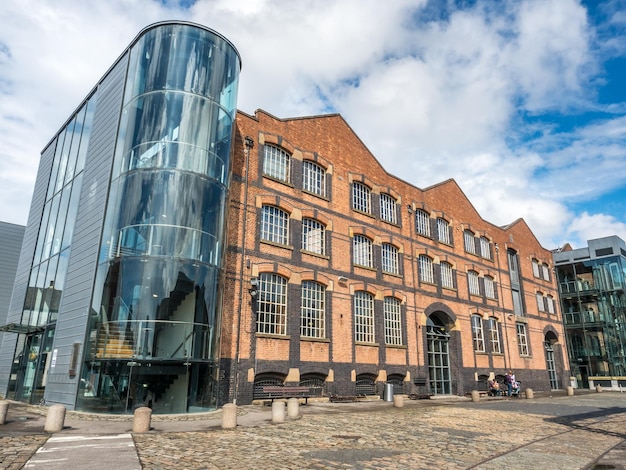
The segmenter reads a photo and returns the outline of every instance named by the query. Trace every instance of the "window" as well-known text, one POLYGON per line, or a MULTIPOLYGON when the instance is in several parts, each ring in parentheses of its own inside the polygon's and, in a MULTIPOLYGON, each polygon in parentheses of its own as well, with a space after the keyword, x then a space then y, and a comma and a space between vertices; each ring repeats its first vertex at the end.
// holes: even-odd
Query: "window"
POLYGON ((374 300, 372 295, 366 292, 359 291, 355 293, 354 300, 354 309, 355 341, 358 342, 373 343, 375 338, 374 333, 374 300))
POLYGON ((427 237, 431 237, 430 224, 430 218, 428 213, 418 208, 415 212, 415 221, 416 233, 423 236, 427 237))
POLYGON ((303 163, 303 190, 321 196, 326 196, 326 171, 323 167, 312 161, 305 160, 303 163))
POLYGON ((482 317, 478 315, 471 315, 472 328, 472 332, 474 349, 477 352, 485 352, 485 345, 483 333, 482 317))
POLYGON ((277 147, 270 145, 265 145, 264 150, 264 154, 263 171, 264 175, 286 182, 289 182, 290 167, 290 156, 283 150, 277 147))
POLYGON ((489 239, 483 236, 484 237, 480 237, 480 253, 483 258, 491 260, 492 258, 491 247, 489 239))
POLYGON ((393 197, 388 194, 380 194, 380 219, 397 225, 397 210, 396 201, 393 197))
POLYGON ((495 289, 494 278, 490 276, 485 276, 484 279, 485 296, 490 299, 494 299, 496 298, 495 293, 495 289))
POLYGON ((274 206, 264 205, 262 209, 261 231, 260 236, 262 240, 286 245, 288 241, 288 224, 289 218, 286 212, 274 206))
POLYGON ((419 267, 419 277, 421 282, 433 284, 434 283, 433 264, 432 259, 425 255, 420 255, 418 259, 419 267))
POLYGON ((491 349, 491 352, 501 354, 502 350, 500 341, 499 328, 498 321, 493 317, 489 319, 489 333, 491 349))
POLYGON ((392 245, 387 243, 383 243, 381 248, 382 266, 382 271, 388 273, 395 274, 399 274, 399 253, 398 248, 392 245))
POLYGON ((464 241, 465 251, 472 254, 476 254, 476 245, 474 235, 470 230, 465 230, 464 233, 464 241))
POLYGON ((469 293, 472 295, 480 295, 479 279, 478 274, 476 271, 468 271, 468 281, 469 293))
POLYGON ((385 344, 390 345, 402 345, 402 333, 401 310, 401 304, 399 300, 393 297, 384 297, 384 315, 385 337, 385 344))
POLYGON ((302 250, 323 255, 325 254, 325 228, 318 220, 307 218, 302 218, 302 250))
POLYGON ((259 287, 257 303, 257 333, 262 333, 280 335, 286 335, 287 284, 287 280, 278 274, 262 273, 259 277, 259 287))
POLYGON ((370 268, 373 267, 372 258, 372 241, 366 237, 358 234, 353 236, 353 263, 356 265, 370 268))
POLYGON ((554 314, 555 313, 554 298, 550 295, 549 294, 546 298, 547 310, 550 314, 554 314))
POLYGON ((536 259, 532 259, 532 269, 533 275, 534 277, 539 278, 540 276, 539 269, 539 265, 537 260, 536 259))
POLYGON ((441 283, 442 287, 447 288, 453 289, 454 287, 453 268, 451 264, 447 262, 440 262, 441 279, 441 283))
POLYGON ((367 186, 363 184, 358 182, 354 182, 352 187, 353 209, 366 213, 371 213, 371 194, 370 190, 367 186))
POLYGON ((325 338, 325 286, 319 283, 311 281, 303 281, 301 288, 301 316, 300 335, 304 337, 315 338, 325 338))
POLYGON ((547 281, 551 280, 550 279, 549 268, 546 264, 544 264, 541 266, 542 270, 542 278, 547 281))
POLYGON ((448 244, 451 244, 450 232, 449 228, 449 224, 446 220, 442 218, 437 218, 437 227, 438 241, 448 244))
POLYGON ((539 312, 543 312, 545 311, 543 294, 541 292, 537 292, 536 295, 537 307, 539 312))
POLYGON ((516 326, 519 354, 522 356, 528 356, 529 352, 527 338, 527 333, 526 324, 522 323, 517 323, 516 326))

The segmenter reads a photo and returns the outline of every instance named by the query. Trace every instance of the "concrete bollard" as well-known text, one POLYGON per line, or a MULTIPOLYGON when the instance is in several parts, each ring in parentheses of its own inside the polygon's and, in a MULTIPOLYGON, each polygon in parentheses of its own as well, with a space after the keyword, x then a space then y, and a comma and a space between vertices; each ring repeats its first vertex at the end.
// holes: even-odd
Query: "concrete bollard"
POLYGON ((567 389, 567 396, 573 396, 574 394, 574 388, 572 386, 568 386, 567 389))
POLYGON ((530 388, 526 388, 525 393, 526 398, 529 399, 533 399, 534 397, 534 391, 530 388))
POLYGON ((228 403, 223 405, 222 428, 225 429, 232 429, 236 428, 237 424, 237 405, 232 403, 228 403))
POLYGON ((596 387, 595 388, 597 393, 601 393, 603 390, 602 391, 602 386, 600 385, 596 385, 596 387))
POLYGON ((57 432, 63 430, 66 411, 65 405, 60 404, 56 404, 49 407, 44 426, 44 431, 52 433, 57 432))
POLYGON ((287 402, 287 416, 291 418, 294 418, 299 416, 299 408, 300 404, 298 398, 289 398, 287 402))
POLYGON ((480 395, 479 391, 475 390, 474 389, 471 393, 471 398, 472 402, 479 402, 480 400, 480 395))
POLYGON ((285 420, 285 403, 282 401, 274 401, 272 404, 272 423, 283 423, 285 420))
POLYGON ((143 433, 151 431, 150 430, 152 409, 148 407, 138 407, 134 412, 133 421, 132 432, 139 433, 143 433))
POLYGON ((0 425, 2 425, 6 423, 6 418, 8 411, 9 402, 4 400, 0 400, 0 425))
POLYGON ((394 395, 393 400, 393 406, 397 408, 401 408, 404 407, 404 397, 400 395, 394 395))

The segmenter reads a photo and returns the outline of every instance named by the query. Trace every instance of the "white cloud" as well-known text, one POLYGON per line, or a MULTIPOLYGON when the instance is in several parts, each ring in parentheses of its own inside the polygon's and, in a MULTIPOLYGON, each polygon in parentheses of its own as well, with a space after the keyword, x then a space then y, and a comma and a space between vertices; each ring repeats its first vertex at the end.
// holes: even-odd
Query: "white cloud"
POLYGON ((563 238, 563 242, 569 241, 575 249, 586 246, 588 240, 616 235, 626 241, 626 223, 618 220, 614 216, 603 214, 591 214, 585 212, 575 217, 568 226, 563 238))
MULTIPOLYGON (((587 82, 597 70, 596 58, 590 53, 597 38, 588 23, 584 8, 574 0, 499 2, 484 0, 462 10, 449 10, 449 17, 417 20, 426 0, 381 1, 377 0, 298 1, 278 0, 198 0, 186 11, 174 1, 114 0, 103 2, 26 0, 0 3, 0 15, 4 20, 0 39, 0 220, 25 223, 40 150, 97 81, 142 28, 157 20, 182 19, 201 23, 225 35, 238 48, 243 61, 238 106, 248 114, 260 107, 282 118, 339 111, 387 170, 422 188, 454 177, 484 218, 501 226, 523 216, 541 241, 548 246, 562 234, 574 215, 567 210, 567 198, 588 198, 626 183, 623 168, 626 151, 623 104, 609 104, 617 118, 559 134, 539 120, 529 125, 523 118, 529 113, 595 106, 587 82), (529 146, 523 142, 532 130, 539 137, 529 146)), ((623 54, 623 43, 607 36, 604 49, 623 54)))

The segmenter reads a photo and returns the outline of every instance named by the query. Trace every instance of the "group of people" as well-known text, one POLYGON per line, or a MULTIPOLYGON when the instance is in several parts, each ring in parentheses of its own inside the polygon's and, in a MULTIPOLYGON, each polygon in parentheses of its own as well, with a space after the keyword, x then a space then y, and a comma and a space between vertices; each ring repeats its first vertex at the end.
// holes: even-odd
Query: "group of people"
MULTIPOLYGON (((505 375, 505 379, 506 393, 508 397, 518 394, 520 385, 515 376, 510 369, 505 375)), ((489 380, 488 385, 489 389, 489 393, 494 396, 501 396, 505 391, 501 389, 501 385, 500 384, 495 377, 489 380)))

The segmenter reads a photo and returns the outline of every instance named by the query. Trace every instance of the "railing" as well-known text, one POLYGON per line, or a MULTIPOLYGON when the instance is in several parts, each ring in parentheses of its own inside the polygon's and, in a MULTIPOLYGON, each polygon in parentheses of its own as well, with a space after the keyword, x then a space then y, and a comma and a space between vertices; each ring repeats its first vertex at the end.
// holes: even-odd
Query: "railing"
POLYGON ((119 321, 104 322, 99 325, 94 347, 95 355, 98 359, 114 358, 147 358, 167 360, 172 359, 185 359, 192 358, 205 359, 210 358, 213 336, 213 328, 206 324, 175 321, 149 320, 125 320, 119 321))
POLYGON ((564 319, 566 325, 571 325, 587 323, 597 323, 606 321, 604 313, 597 312, 589 310, 591 311, 577 312, 564 312, 564 319))

